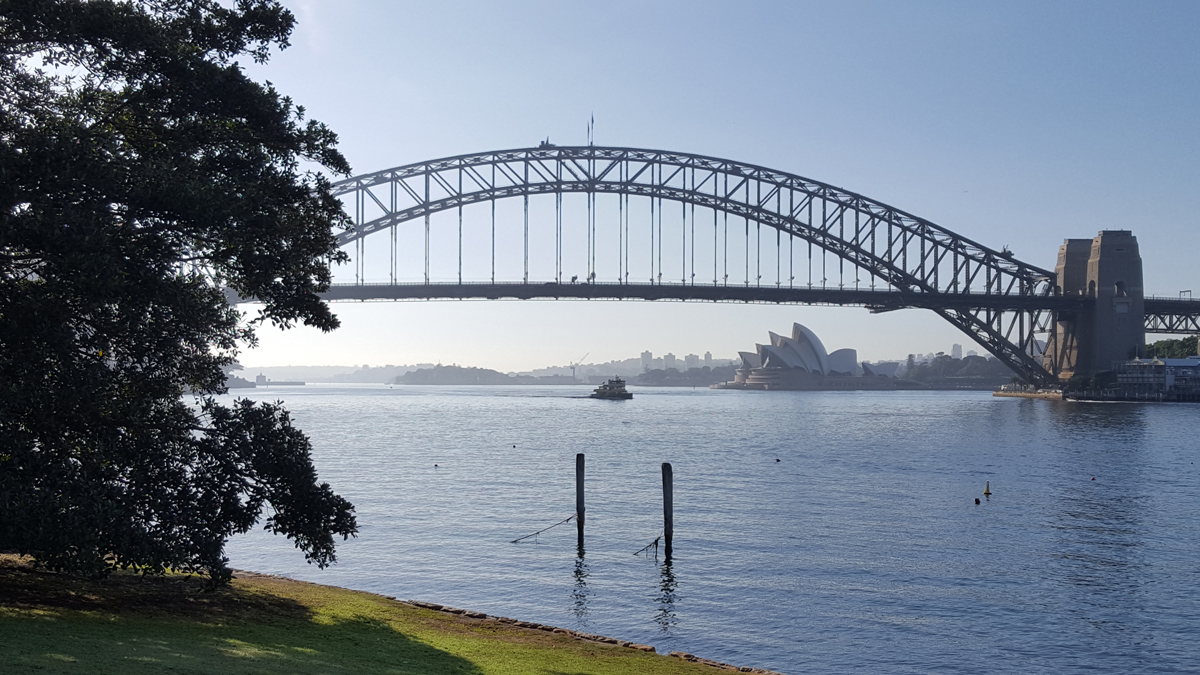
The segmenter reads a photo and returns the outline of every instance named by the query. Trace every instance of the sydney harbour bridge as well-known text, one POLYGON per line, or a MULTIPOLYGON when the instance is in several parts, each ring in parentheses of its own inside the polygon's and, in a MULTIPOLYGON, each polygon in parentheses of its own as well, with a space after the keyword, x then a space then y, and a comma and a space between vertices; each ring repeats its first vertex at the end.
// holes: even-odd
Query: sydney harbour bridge
POLYGON ((875 313, 917 307, 936 312, 1030 382, 1048 383, 1074 373, 1089 374, 1079 354, 1126 351, 1147 333, 1200 333, 1200 299, 1143 297, 1140 258, 1114 273, 1128 277, 1096 287, 1096 263, 1073 252, 1064 277, 1065 244, 1055 272, 1021 261, 1005 248, 991 248, 917 216, 859 194, 801 176, 754 165, 688 153, 594 145, 562 147, 544 143, 540 147, 462 155, 367 173, 335 183, 333 189, 353 213, 353 226, 337 238, 351 252, 354 276, 330 287, 327 300, 542 299, 686 300, 862 306, 875 313), (1112 304, 1139 337, 1112 338, 1102 316, 1112 304))

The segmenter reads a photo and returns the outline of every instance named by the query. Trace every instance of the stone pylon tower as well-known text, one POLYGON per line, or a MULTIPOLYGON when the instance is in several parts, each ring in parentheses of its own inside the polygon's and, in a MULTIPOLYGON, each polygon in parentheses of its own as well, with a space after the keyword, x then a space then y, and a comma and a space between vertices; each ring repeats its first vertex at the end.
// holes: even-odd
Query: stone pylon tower
POLYGON ((1056 340, 1048 348, 1045 356, 1047 368, 1065 380, 1075 375, 1088 376, 1112 370, 1114 365, 1141 354, 1145 343, 1142 265, 1137 240, 1129 230, 1103 230, 1093 239, 1067 239, 1060 248, 1056 270, 1059 292, 1066 297, 1084 297, 1090 300, 1078 314, 1059 316, 1056 340))

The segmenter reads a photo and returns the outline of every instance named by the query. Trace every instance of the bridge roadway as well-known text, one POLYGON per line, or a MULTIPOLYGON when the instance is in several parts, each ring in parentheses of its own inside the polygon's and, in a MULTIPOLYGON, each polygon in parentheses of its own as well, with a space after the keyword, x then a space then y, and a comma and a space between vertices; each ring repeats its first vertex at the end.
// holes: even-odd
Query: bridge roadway
POLYGON ((1147 332, 1155 333, 1174 334, 1188 333, 1193 334, 1200 334, 1200 299, 1183 298, 1145 297, 1145 324, 1147 332))
POLYGON ((1028 310, 1043 309, 1065 311, 1084 307, 1083 299, 1032 295, 1004 295, 980 293, 913 293, 897 291, 851 289, 730 285, 726 286, 670 284, 606 283, 521 283, 419 283, 335 284, 320 297, 329 301, 485 299, 677 300, 856 306, 862 306, 878 311, 888 311, 902 308, 1028 310))
MULTIPOLYGON (((915 293, 899 291, 827 288, 617 283, 527 283, 428 283, 334 284, 321 298, 331 301, 512 299, 638 300, 739 302, 773 304, 860 306, 878 312, 910 308, 1015 311, 1049 310, 1068 313, 1086 308, 1086 298, 1045 295, 999 295, 992 293, 915 293)), ((1200 299, 1146 297, 1145 302, 1146 330, 1157 333, 1200 333, 1200 299)))

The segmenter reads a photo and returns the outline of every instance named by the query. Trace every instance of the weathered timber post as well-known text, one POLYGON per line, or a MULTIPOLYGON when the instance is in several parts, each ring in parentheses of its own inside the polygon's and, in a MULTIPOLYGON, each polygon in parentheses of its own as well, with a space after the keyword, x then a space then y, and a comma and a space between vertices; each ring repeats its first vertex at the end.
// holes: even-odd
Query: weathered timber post
POLYGON ((672 464, 663 462, 662 467, 663 495, 665 557, 669 560, 672 553, 673 525, 673 473, 672 464))
POLYGON ((585 507, 584 494, 585 460, 585 455, 579 452, 576 457, 576 515, 578 538, 578 547, 582 549, 584 544, 585 507))

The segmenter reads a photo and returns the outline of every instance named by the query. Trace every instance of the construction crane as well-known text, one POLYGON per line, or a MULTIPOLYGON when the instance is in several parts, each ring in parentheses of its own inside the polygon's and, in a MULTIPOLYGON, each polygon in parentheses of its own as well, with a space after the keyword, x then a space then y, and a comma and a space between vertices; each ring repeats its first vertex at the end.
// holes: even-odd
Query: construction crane
POLYGON ((573 381, 577 381, 576 373, 576 369, 582 362, 591 353, 589 352, 575 362, 570 364, 572 371, 572 377, 573 381))

